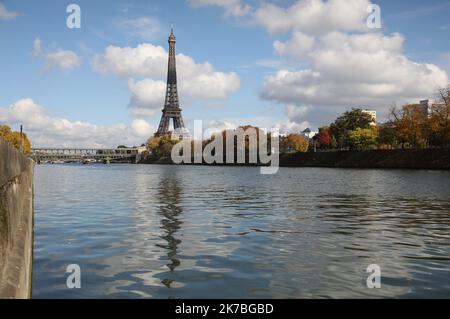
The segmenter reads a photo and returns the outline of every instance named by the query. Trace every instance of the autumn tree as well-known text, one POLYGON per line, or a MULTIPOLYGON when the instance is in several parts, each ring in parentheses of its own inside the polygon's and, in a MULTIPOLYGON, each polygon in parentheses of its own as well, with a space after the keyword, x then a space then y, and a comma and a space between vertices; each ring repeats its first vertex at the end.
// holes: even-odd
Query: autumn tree
POLYGON ((320 129, 319 127, 319 132, 314 138, 318 148, 323 149, 327 149, 331 147, 332 141, 332 135, 331 135, 329 127, 321 127, 320 129))
POLYGON ((427 145, 428 135, 428 110, 423 108, 425 106, 414 104, 408 104, 403 106, 401 110, 398 110, 394 107, 391 111, 391 115, 395 128, 395 134, 397 139, 401 144, 403 149, 408 146, 416 148, 419 147, 423 147, 427 145))
POLYGON ((14 146, 17 149, 22 151, 25 155, 29 155, 31 152, 31 143, 25 133, 15 132, 13 132, 9 126, 4 125, 0 125, 0 138, 14 146))
POLYGON ((438 90, 439 99, 436 103, 431 106, 430 115, 428 121, 428 126, 430 137, 430 144, 433 146, 450 146, 450 85, 449 87, 438 90))
POLYGON ((12 135, 12 131, 10 127, 5 125, 0 125, 0 139, 1 137, 4 141, 8 141, 11 135, 12 135))
POLYGON ((281 138, 280 142, 281 150, 284 151, 288 151, 292 150, 298 152, 307 152, 309 147, 309 142, 307 138, 304 135, 300 134, 289 134, 288 136, 281 138))
POLYGON ((146 144, 148 151, 153 155, 159 157, 167 157, 171 155, 171 152, 173 147, 179 140, 173 138, 171 134, 167 134, 160 137, 153 137, 149 138, 146 144))
POLYGON ((260 135, 265 137, 263 138, 267 138, 267 135, 258 127, 250 125, 244 125, 246 126, 241 126, 235 129, 228 129, 221 132, 221 134, 216 134, 208 141, 205 143, 207 144, 214 139, 220 136, 223 138, 223 146, 224 162, 226 159, 226 154, 228 151, 232 152, 226 147, 231 147, 230 143, 232 144, 234 157, 234 161, 237 162, 239 157, 245 156, 245 163, 256 162, 260 161, 259 160, 258 156, 260 135))
POLYGON ((148 139, 146 143, 147 150, 150 152, 154 152, 158 149, 160 138, 158 137, 153 136, 148 139))

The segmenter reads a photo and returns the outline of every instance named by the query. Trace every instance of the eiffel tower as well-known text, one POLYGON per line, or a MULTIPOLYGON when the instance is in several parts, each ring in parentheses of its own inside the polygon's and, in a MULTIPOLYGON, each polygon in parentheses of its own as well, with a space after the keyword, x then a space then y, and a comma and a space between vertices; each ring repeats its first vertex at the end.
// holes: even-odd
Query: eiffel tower
POLYGON ((165 102, 162 112, 162 116, 158 130, 155 134, 156 137, 168 134, 174 135, 181 139, 189 137, 189 133, 185 127, 184 124, 181 113, 181 109, 179 105, 177 86, 176 60, 175 47, 176 39, 172 29, 168 40, 169 46, 169 54, 168 67, 167 84, 165 102), (173 119, 173 124, 174 130, 172 133, 169 129, 171 119, 173 119))

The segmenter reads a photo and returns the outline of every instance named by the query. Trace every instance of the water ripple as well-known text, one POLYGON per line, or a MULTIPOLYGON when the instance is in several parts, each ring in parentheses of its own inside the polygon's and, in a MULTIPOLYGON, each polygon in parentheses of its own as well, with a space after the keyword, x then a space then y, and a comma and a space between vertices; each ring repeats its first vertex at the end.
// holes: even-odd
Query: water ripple
POLYGON ((189 167, 146 165, 64 165, 35 167, 35 257, 33 273, 33 297, 40 298, 255 298, 434 297, 450 297, 450 207, 449 172, 318 169, 281 169, 276 176, 262 176, 257 168, 229 167, 189 167), (82 270, 82 288, 73 290, 66 288, 66 265, 78 263, 82 270), (376 263, 382 268, 382 289, 371 290, 366 287, 366 266, 376 263))

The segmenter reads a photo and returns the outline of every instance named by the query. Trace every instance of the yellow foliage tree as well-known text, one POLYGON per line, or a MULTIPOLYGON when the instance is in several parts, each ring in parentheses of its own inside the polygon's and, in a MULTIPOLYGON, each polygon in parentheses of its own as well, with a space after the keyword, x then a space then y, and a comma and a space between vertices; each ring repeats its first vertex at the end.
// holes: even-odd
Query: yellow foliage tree
POLYGON ((147 141, 146 145, 149 152, 154 152, 158 149, 159 145, 160 139, 159 137, 150 137, 147 141))
POLYGON ((152 137, 148 139, 146 144, 148 150, 152 155, 160 157, 163 156, 170 156, 173 146, 179 141, 175 139, 169 134, 163 136, 159 137, 152 137))
POLYGON ((309 147, 309 142, 307 138, 303 135, 299 134, 290 134, 287 136, 282 138, 280 142, 281 142, 281 149, 284 151, 288 151, 292 150, 298 152, 307 152, 309 147))
POLYGON ((25 155, 29 155, 31 152, 31 143, 25 133, 15 132, 13 132, 9 126, 4 125, 0 125, 0 138, 9 143, 19 150, 21 150, 25 155))
POLYGON ((421 105, 410 104, 404 105, 400 111, 395 110, 395 107, 391 112, 391 114, 394 118, 395 131, 397 139, 401 142, 403 148, 406 145, 416 148, 417 147, 422 147, 426 145, 428 138, 428 113, 421 105))

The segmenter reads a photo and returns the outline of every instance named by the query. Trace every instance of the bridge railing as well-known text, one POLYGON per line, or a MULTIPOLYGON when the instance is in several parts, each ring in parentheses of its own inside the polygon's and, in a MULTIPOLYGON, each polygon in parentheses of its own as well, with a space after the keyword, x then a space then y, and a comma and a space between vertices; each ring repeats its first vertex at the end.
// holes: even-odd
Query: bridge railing
POLYGON ((32 157, 39 160, 43 160, 58 159, 65 160, 98 159, 126 159, 128 158, 135 159, 139 158, 141 154, 145 151, 145 147, 138 147, 134 148, 128 148, 106 149, 90 149, 67 148, 68 149, 60 148, 36 148, 32 149, 32 157))

